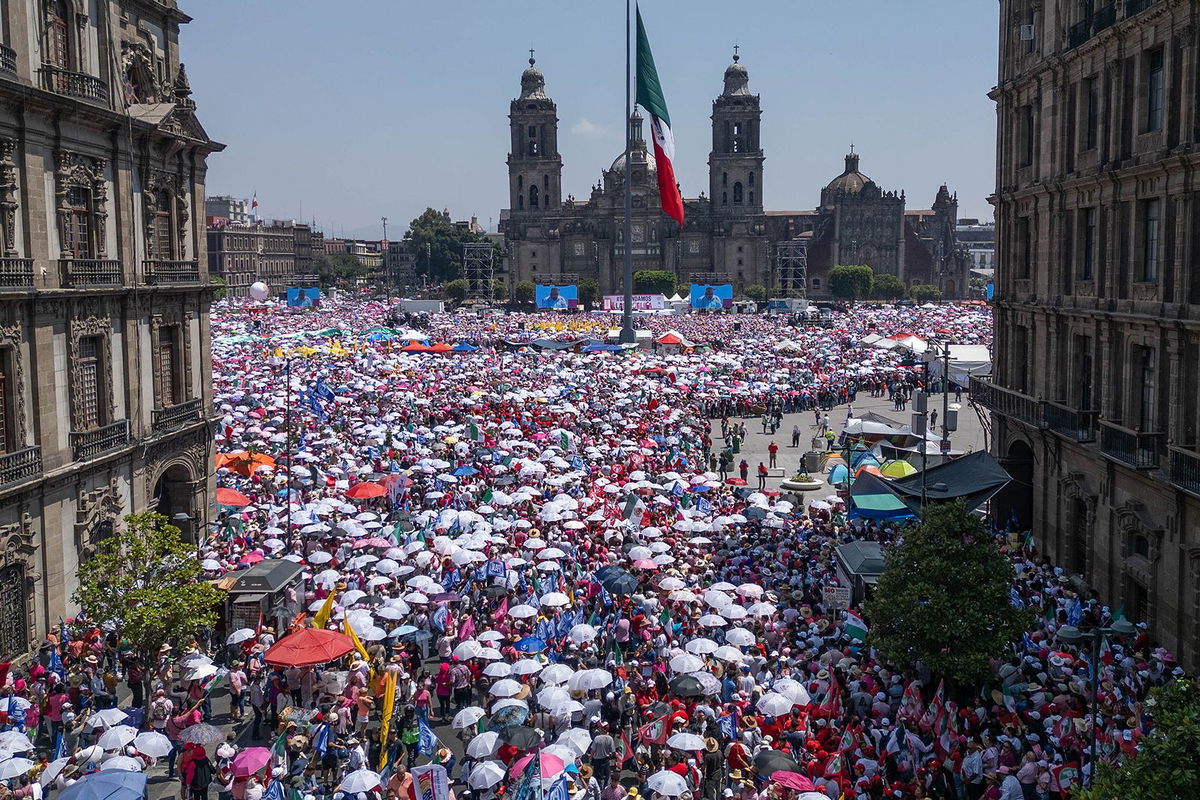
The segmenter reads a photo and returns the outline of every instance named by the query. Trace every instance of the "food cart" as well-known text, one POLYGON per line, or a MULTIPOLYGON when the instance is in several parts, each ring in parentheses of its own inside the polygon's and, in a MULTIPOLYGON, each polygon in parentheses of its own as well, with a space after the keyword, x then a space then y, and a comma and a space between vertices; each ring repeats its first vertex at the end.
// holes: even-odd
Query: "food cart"
POLYGON ((287 628, 290 621, 303 608, 303 566, 284 558, 263 561, 245 570, 226 577, 234 579, 228 590, 226 605, 227 630, 232 631, 244 628, 256 629, 261 620, 264 625, 271 626, 280 634, 287 628))

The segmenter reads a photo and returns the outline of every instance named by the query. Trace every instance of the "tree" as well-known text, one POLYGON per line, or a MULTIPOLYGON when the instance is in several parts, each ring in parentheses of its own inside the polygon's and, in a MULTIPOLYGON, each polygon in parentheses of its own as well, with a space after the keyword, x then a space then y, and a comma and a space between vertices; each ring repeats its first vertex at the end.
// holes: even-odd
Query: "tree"
POLYGON ((1140 740, 1137 754, 1116 766, 1106 763, 1099 764, 1091 790, 1078 789, 1070 796, 1079 800, 1105 800, 1151 796, 1168 798, 1200 797, 1200 684, 1189 678, 1180 678, 1152 691, 1145 704, 1145 713, 1153 720, 1154 728, 1140 740))
POLYGON ((463 278, 448 281, 444 286, 444 290, 446 298, 457 303, 461 303, 465 300, 469 290, 469 284, 467 280, 463 278))
POLYGON ((752 284, 745 287, 744 293, 747 298, 756 302, 764 302, 767 298, 767 292, 766 288, 758 284, 752 284))
POLYGON ((833 295, 852 302, 870 297, 875 277, 874 272, 870 266, 864 265, 842 265, 833 267, 829 274, 829 285, 833 295))
POLYGON ((893 301, 902 298, 906 295, 906 289, 902 280, 898 277, 889 273, 875 275, 872 296, 876 300, 893 301))
POLYGON ((595 307, 599 299, 599 286, 597 280, 590 278, 586 278, 578 282, 578 299, 580 303, 588 308, 595 307))
POLYGON ((428 207, 422 214, 411 222, 405 236, 410 252, 414 253, 418 275, 431 274, 430 281, 434 283, 461 277, 463 273, 462 260, 463 244, 489 241, 486 237, 475 233, 465 226, 454 226, 447 212, 440 212, 428 207))
POLYGON ((177 527, 169 524, 167 517, 153 512, 142 512, 124 517, 124 529, 98 543, 94 554, 80 565, 77 572, 79 585, 71 597, 90 619, 97 622, 110 621, 115 624, 118 636, 127 641, 145 669, 144 685, 147 708, 151 695, 151 680, 162 644, 185 643, 195 638, 199 630, 215 623, 223 592, 201 579, 202 572, 195 546, 184 542, 177 527))
POLYGON ((515 284, 512 297, 515 302, 524 303, 532 303, 535 298, 535 284, 530 281, 522 281, 515 284))
POLYGON ((935 673, 964 682, 986 680, 992 673, 989 660, 1007 653, 1009 644, 1033 623, 1029 612, 1012 606, 1010 590, 1014 572, 1011 562, 1001 553, 982 521, 958 503, 941 503, 927 508, 923 523, 907 532, 902 541, 885 551, 885 568, 878 581, 873 598, 864 607, 870 622, 869 640, 890 662, 904 667, 919 660, 935 673))
POLYGON ((676 286, 676 277, 673 272, 664 270, 640 270, 634 273, 634 293, 656 294, 660 293, 669 296, 673 294, 676 286))
POLYGON ((322 287, 327 288, 339 285, 354 284, 369 271, 367 267, 358 259, 347 253, 338 253, 332 255, 322 254, 317 256, 314 260, 316 270, 322 287))
POLYGON ((209 282, 212 286, 214 299, 220 300, 227 296, 227 281, 220 276, 210 275, 209 282))
POLYGON ((508 295, 508 288, 504 281, 500 279, 493 279, 492 284, 493 291, 492 296, 495 301, 504 301, 508 295))
POLYGON ((688 299, 690 295, 690 283, 682 283, 676 285, 675 293, 684 299, 688 299))
POLYGON ((911 287, 910 291, 910 295, 914 301, 921 304, 940 301, 942 295, 941 291, 937 286, 929 284, 918 284, 911 287))

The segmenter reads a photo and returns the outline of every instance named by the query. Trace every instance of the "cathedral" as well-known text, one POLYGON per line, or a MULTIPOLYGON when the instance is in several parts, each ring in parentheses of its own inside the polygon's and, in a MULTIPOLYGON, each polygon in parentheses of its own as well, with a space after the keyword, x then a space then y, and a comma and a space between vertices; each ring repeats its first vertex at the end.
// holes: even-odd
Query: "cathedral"
POLYGON ((762 112, 759 96, 750 92, 748 71, 736 53, 724 74, 724 89, 713 102, 708 192, 685 200, 685 223, 682 228, 660 210, 653 152, 643 139, 643 120, 636 109, 629 121, 633 221, 631 242, 623 241, 625 156, 622 151, 583 201, 562 193, 557 108, 545 90, 545 80, 532 55, 521 77, 521 95, 510 103, 509 208, 501 211, 500 231, 506 240, 503 270, 511 285, 521 281, 564 285, 592 278, 605 294, 622 290, 624 248, 631 247, 634 270, 670 270, 681 283, 734 284, 736 294, 755 283, 766 288, 770 296, 829 297, 828 272, 838 264, 869 264, 876 272, 897 275, 906 285, 936 284, 947 299, 966 297, 969 260, 955 238, 957 199, 943 184, 929 210, 907 210, 904 192, 884 191, 859 170, 859 154, 846 155, 844 171, 821 190, 819 206, 810 211, 771 211, 763 209, 764 155, 760 142, 762 112))

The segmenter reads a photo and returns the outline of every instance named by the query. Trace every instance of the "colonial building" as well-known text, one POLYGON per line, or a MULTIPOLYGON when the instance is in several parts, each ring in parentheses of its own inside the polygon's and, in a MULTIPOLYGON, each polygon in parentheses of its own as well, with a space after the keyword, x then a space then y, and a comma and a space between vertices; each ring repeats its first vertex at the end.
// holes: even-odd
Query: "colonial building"
POLYGON ((207 156, 221 149, 201 128, 179 51, 179 28, 190 19, 172 0, 41 0, 35 3, 0 3, 4 44, 0 48, 0 402, 0 660, 16 659, 36 646, 48 627, 70 613, 77 566, 100 539, 111 534, 126 513, 147 508, 189 517, 180 521, 190 534, 207 520, 212 470, 209 286, 204 235, 204 188, 207 156))
POLYGON ((1000 0, 1000 76, 994 92, 998 122, 995 384, 976 381, 971 395, 993 410, 992 447, 1016 479, 998 509, 1032 526, 1039 549, 1070 572, 1088 581, 1112 607, 1124 605, 1129 620, 1149 622, 1156 637, 1194 670, 1200 666, 1200 202, 1198 12, 1189 0, 1131 0, 1107 4, 1070 0, 1000 0))
MULTIPOLYGON (((680 282, 733 283, 738 290, 756 283, 774 293, 802 291, 813 297, 829 296, 828 271, 837 264, 869 264, 878 272, 897 275, 907 284, 936 283, 948 297, 965 296, 968 258, 955 239, 957 200, 943 185, 930 210, 908 210, 903 192, 885 191, 859 170, 859 154, 846 155, 844 170, 821 191, 820 205, 809 211, 764 211, 765 156, 760 140, 762 113, 759 95, 750 93, 748 71, 737 54, 725 72, 723 90, 713 103, 708 190, 685 200, 685 224, 682 228, 660 211, 654 155, 643 139, 643 118, 635 111, 629 122, 633 214, 631 250, 635 269, 663 269, 675 272, 680 282), (782 265, 800 248, 808 264, 798 273, 782 265)), ((504 271, 509 282, 570 283, 585 279, 596 280, 603 293, 620 291, 623 277, 625 157, 622 151, 584 200, 563 195, 556 104, 545 92, 544 77, 532 59, 521 77, 521 95, 510 103, 509 208, 501 212, 500 230, 506 239, 504 271)))
POLYGON ((250 284, 263 280, 274 293, 282 293, 287 287, 316 286, 312 226, 290 220, 264 223, 234 224, 223 218, 209 217, 207 229, 207 252, 210 274, 225 281, 227 294, 232 297, 248 297, 250 284))

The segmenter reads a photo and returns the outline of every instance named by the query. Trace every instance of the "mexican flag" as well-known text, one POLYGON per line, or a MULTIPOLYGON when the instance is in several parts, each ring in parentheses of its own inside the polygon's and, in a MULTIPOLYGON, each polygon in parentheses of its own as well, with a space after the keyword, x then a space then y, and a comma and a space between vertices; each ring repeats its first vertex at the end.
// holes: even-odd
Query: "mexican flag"
POLYGON ((637 76, 636 103, 644 108, 650 115, 650 124, 657 167, 657 177, 663 211, 682 226, 684 219, 683 201, 675 179, 673 164, 675 145, 668 112, 639 8, 637 12, 636 72, 637 76))
POLYGON ((853 611, 847 610, 844 626, 845 633, 859 640, 865 640, 868 633, 868 628, 866 623, 858 614, 853 611))

